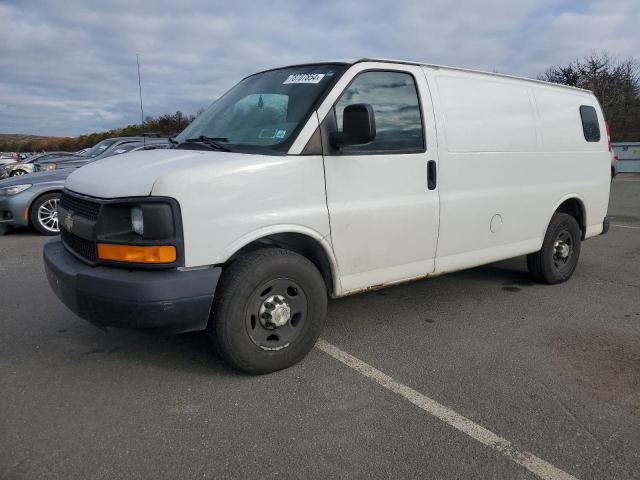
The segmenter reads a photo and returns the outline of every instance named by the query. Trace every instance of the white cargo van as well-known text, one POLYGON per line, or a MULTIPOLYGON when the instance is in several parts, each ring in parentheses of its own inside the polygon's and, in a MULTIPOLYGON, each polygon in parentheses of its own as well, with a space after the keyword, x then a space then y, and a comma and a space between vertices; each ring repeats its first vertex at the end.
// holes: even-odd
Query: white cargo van
POLYGON ((246 372, 265 373, 293 365, 312 348, 323 327, 328 299, 526 254, 532 277, 549 285, 567 280, 576 268, 582 240, 607 232, 611 157, 602 110, 592 92, 503 75, 408 62, 364 59, 358 61, 298 65, 261 72, 243 79, 175 138, 175 149, 139 152, 89 164, 68 177, 59 210, 61 237, 44 246, 45 267, 52 289, 73 312, 95 324, 163 332, 181 332, 207 329, 225 360, 246 372))

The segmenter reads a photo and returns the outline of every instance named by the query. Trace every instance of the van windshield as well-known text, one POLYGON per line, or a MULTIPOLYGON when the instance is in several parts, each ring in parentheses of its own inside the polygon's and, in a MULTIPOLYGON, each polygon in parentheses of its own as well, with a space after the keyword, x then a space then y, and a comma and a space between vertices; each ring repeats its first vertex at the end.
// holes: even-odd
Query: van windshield
POLYGON ((175 138, 181 148, 185 144, 197 144, 201 139, 203 148, 211 148, 212 144, 224 145, 225 149, 244 151, 286 151, 322 96, 344 71, 347 66, 340 64, 317 64, 271 70, 253 75, 244 79, 216 101, 175 138))

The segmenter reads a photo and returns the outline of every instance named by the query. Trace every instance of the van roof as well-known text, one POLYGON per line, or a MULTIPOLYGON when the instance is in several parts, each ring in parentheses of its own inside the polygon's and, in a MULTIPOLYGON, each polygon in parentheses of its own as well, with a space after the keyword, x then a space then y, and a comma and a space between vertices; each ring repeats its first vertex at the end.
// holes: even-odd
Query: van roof
POLYGON ((404 64, 409 65, 424 66, 436 69, 440 69, 474 73, 504 78, 520 80, 550 86, 578 91, 585 93, 592 93, 591 91, 581 88, 524 77, 519 76, 473 69, 418 62, 394 59, 376 58, 365 58, 356 59, 344 59, 332 61, 309 62, 301 64, 296 64, 269 69, 264 71, 276 70, 282 68, 322 64, 337 64, 352 65, 364 62, 378 62, 404 64))
POLYGON ((370 62, 368 61, 407 64, 412 65, 425 66, 437 69, 442 69, 466 72, 483 74, 486 75, 513 79, 526 81, 541 84, 564 88, 583 92, 592 93, 591 91, 582 88, 535 79, 514 75, 506 74, 495 72, 491 72, 475 69, 464 68, 418 62, 407 61, 392 59, 370 58, 362 58, 352 63, 370 62))

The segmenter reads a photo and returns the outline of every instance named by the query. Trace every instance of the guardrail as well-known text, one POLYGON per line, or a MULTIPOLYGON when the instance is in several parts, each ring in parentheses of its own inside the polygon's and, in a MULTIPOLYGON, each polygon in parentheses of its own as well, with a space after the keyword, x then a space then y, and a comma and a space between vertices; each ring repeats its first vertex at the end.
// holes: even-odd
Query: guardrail
POLYGON ((614 151, 618 156, 618 172, 623 173, 636 172, 640 172, 640 142, 617 142, 612 144, 614 151))

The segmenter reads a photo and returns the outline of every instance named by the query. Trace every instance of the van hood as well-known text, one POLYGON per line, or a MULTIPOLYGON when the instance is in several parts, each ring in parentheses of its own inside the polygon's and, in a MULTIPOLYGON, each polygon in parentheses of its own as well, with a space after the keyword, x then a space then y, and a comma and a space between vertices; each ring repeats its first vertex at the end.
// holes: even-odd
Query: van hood
POLYGON ((172 149, 166 150, 152 150, 135 152, 109 157, 92 162, 74 171, 68 178, 65 184, 65 188, 81 194, 102 198, 114 198, 151 195, 155 182, 176 172, 197 172, 203 169, 208 171, 212 169, 226 169, 230 163, 245 162, 252 158, 254 162, 256 155, 224 152, 172 149))

